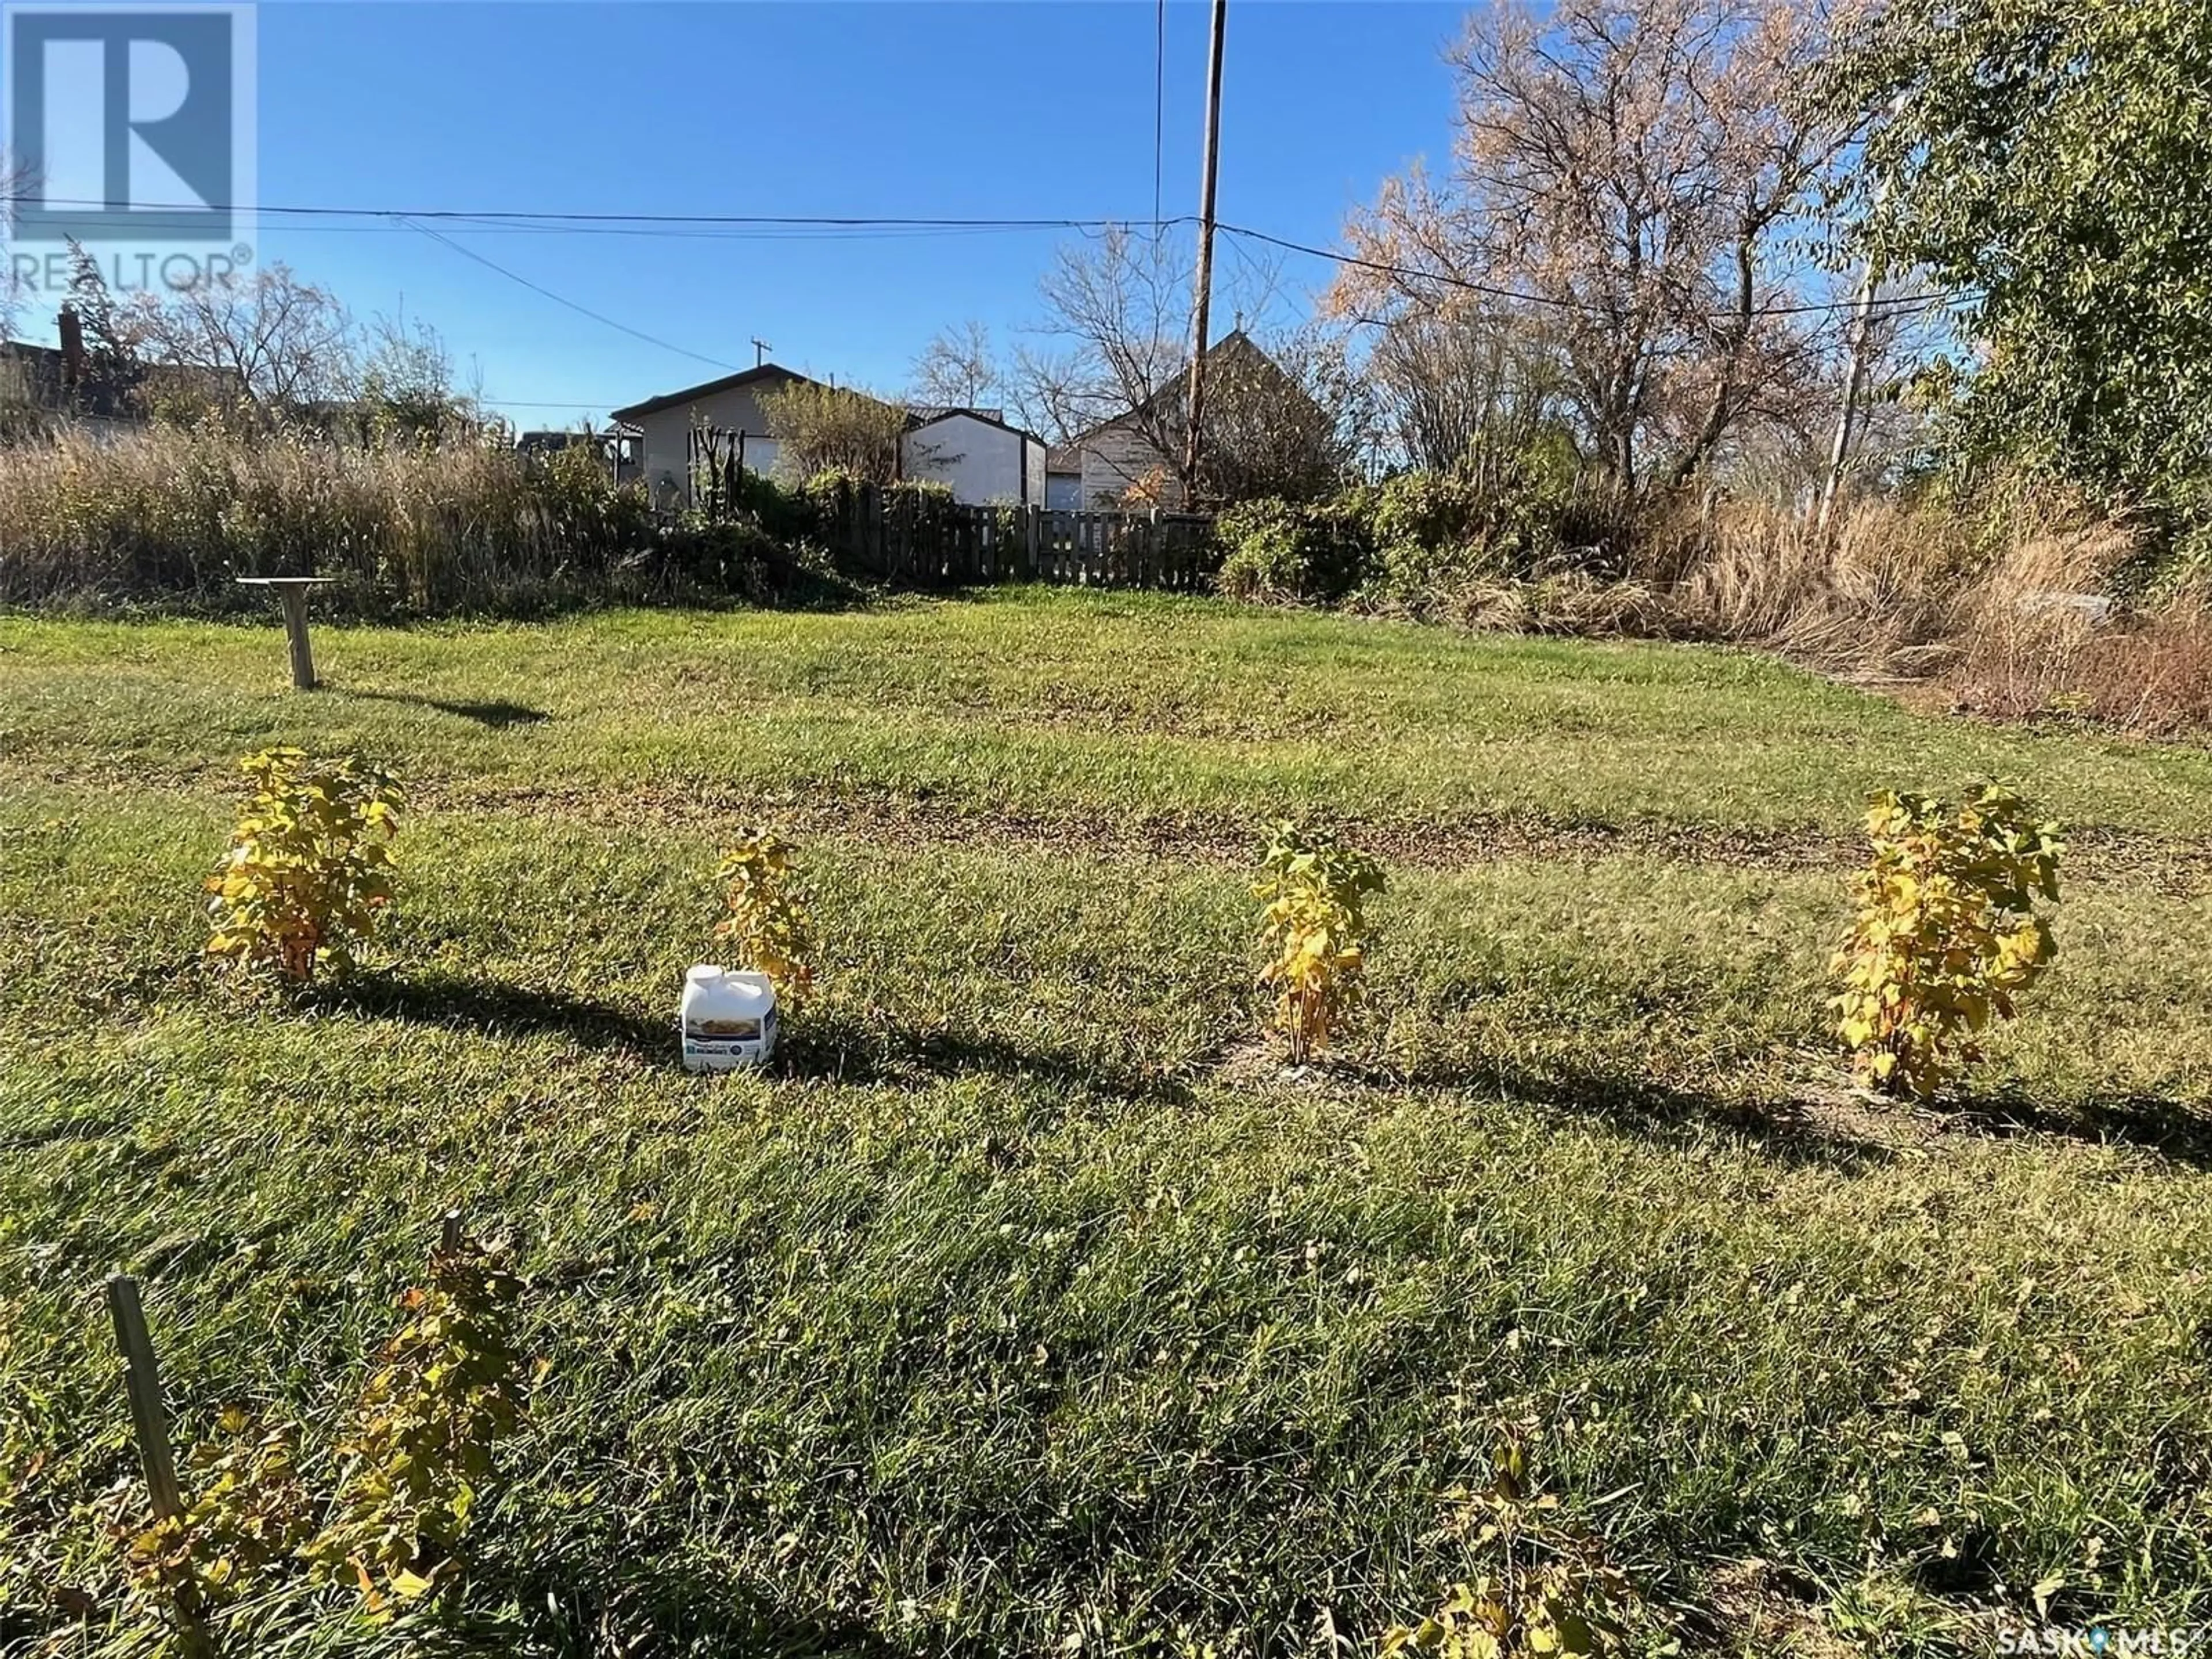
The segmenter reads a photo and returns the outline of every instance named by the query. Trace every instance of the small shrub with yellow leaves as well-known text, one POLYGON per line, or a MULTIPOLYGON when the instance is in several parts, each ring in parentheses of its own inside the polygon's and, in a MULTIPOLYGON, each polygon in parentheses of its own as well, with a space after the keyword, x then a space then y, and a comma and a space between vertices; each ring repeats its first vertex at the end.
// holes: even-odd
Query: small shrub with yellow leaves
POLYGON ((249 756, 241 763, 256 791, 233 834, 230 848, 204 885, 212 928, 206 953, 294 983, 307 983, 322 969, 341 975, 351 969, 356 943, 367 936, 392 894, 390 844, 404 794, 392 774, 350 757, 316 761, 298 749, 280 747, 249 756))
POLYGON ((1631 1624, 1641 1616, 1641 1604, 1626 1575, 1607 1563, 1599 1540, 1559 1520, 1557 1498, 1529 1492, 1522 1444, 1510 1440, 1499 1451, 1491 1486, 1467 1495, 1455 1527, 1484 1569, 1449 1589, 1437 1611, 1413 1626, 1398 1626, 1386 1632, 1379 1650, 1382 1659, 1433 1654, 1440 1659, 1534 1659, 1535 1656, 1597 1659, 1626 1651, 1631 1624))
POLYGON ((433 1255, 428 1285, 410 1288, 400 1301, 407 1322, 385 1350, 356 1406, 352 1425, 338 1448, 343 1471, 324 1526, 303 1550, 319 1577, 357 1585, 372 1615, 428 1595, 459 1572, 459 1547, 493 1472, 494 1443, 514 1426, 522 1407, 523 1364, 505 1328, 504 1311, 520 1287, 498 1260, 470 1240, 433 1255))
POLYGON ((1871 798, 1864 822, 1874 855, 1855 881, 1856 915, 1851 933, 1832 962, 1844 988, 1834 1002, 1858 1079, 1877 1091, 1926 1099, 1979 1056, 1978 1036, 1992 1020, 2014 1018, 2016 995, 2041 975, 2056 955, 2056 945, 2035 902, 2058 899, 2057 869, 2063 846, 2057 824, 2041 821, 2015 793, 1988 785, 1959 805, 1928 796, 1887 792, 1871 798))
POLYGON ((110 1511, 138 1594, 155 1597, 173 1614, 189 1652, 206 1616, 300 1578, 357 1592, 368 1615, 380 1620, 453 1583, 461 1569, 460 1546, 494 1474, 495 1443, 514 1426, 522 1407, 523 1366, 506 1329, 519 1284, 495 1257, 465 1237, 433 1253, 426 1285, 409 1289, 399 1301, 406 1322, 383 1351, 331 1455, 302 1459, 301 1443, 311 1440, 295 1423, 264 1426, 235 1407, 222 1413, 220 1437, 195 1447, 183 1461, 190 1493, 183 1517, 151 1521, 125 1501, 110 1511))
POLYGON ((726 884, 726 916, 714 929, 715 936, 733 945, 741 966, 768 976, 781 1004, 791 1005, 813 984, 808 958, 813 947, 811 919, 792 884, 793 848, 772 830, 753 830, 740 836, 722 859, 716 875, 726 884))
POLYGON ((1366 897, 1382 890, 1385 878, 1376 861, 1323 832, 1309 832, 1286 822, 1272 826, 1254 895, 1263 902, 1262 933, 1270 955, 1259 982, 1277 991, 1275 1023, 1287 1039, 1292 1064, 1304 1064, 1312 1054, 1326 1050, 1362 997, 1368 928, 1364 906, 1366 897))
POLYGON ((131 1574, 142 1589, 163 1593, 180 1612, 216 1608, 247 1595, 286 1565, 313 1532, 312 1504, 295 1464, 295 1433, 288 1425, 263 1429, 234 1407, 222 1415, 222 1438, 195 1447, 184 1462, 193 1493, 182 1518, 158 1519, 146 1528, 125 1527, 131 1574))

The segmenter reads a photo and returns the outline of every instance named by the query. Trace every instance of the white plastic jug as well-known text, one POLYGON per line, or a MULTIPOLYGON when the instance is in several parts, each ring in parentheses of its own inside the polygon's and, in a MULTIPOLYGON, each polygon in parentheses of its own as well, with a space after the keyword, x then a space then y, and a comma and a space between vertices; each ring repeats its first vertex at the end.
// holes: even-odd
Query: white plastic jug
POLYGON ((776 997, 768 977, 755 972, 726 970, 720 965, 701 964, 689 969, 680 1006, 684 1065, 690 1070, 723 1070, 762 1065, 772 1054, 777 1034, 776 997))

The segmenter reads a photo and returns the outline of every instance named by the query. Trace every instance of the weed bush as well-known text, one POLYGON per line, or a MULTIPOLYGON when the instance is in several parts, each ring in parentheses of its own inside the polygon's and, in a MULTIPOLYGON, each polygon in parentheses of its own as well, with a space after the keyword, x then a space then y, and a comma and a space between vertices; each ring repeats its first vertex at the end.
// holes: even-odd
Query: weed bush
POLYGON ((306 983, 324 968, 340 976, 352 969, 354 944, 368 934, 391 897, 392 862, 389 846, 404 796, 392 775, 350 757, 317 762, 295 748, 275 748, 248 757, 241 763, 256 791, 234 831, 230 850, 204 884, 213 931, 204 947, 207 954, 295 983, 306 983))
POLYGON ((1487 468, 1480 477, 1432 471, 1408 471, 1373 484, 1352 486, 1326 501, 1297 504, 1267 497, 1230 508, 1217 521, 1216 534, 1225 553, 1219 586, 1231 598, 1294 602, 1334 602, 1355 592, 1365 605, 1427 617, 1463 619, 1502 583, 1559 574, 1616 576, 1625 571, 1634 532, 1634 510, 1625 496, 1597 480, 1577 478, 1571 470, 1532 458, 1487 468))
POLYGON ((356 1407, 352 1424, 338 1449, 344 1470, 323 1528, 303 1552, 321 1578, 359 1585, 373 1614, 429 1593, 459 1572, 460 1543, 491 1475, 494 1443, 514 1427, 521 1409, 523 1363, 505 1333, 505 1310, 519 1292, 519 1283, 494 1256, 466 1239, 433 1255, 428 1285, 409 1289, 400 1302, 408 1321, 385 1350, 356 1407))
POLYGON ((305 1572, 310 1581, 357 1592, 373 1620, 452 1583, 461 1570, 460 1545, 493 1480, 495 1443, 514 1428, 522 1409, 523 1364, 505 1329, 520 1285, 495 1255, 465 1238, 433 1253, 426 1285, 410 1288, 399 1300, 406 1322, 385 1348, 331 1455, 308 1459, 331 1478, 325 1497, 318 1498, 302 1453, 307 1434, 297 1423, 264 1427, 235 1406, 221 1415, 222 1438, 194 1447, 185 1461, 194 1487, 184 1516, 116 1527, 126 1540, 133 1586, 193 1632, 204 1618, 305 1572))
POLYGON ((1277 991, 1276 1023, 1287 1039, 1292 1064, 1302 1064, 1315 1052, 1326 1050, 1361 997, 1368 932, 1363 902, 1385 884, 1382 871, 1373 860, 1324 833, 1311 833, 1285 822, 1271 829, 1254 896, 1263 901, 1262 931, 1271 956, 1261 975, 1261 983, 1277 991))
POLYGON ((1384 1635, 1381 1659, 1431 1653, 1440 1659, 1534 1659, 1535 1655, 1587 1659, 1626 1652, 1632 1623, 1641 1612, 1627 1577, 1608 1563, 1597 1539, 1559 1520, 1557 1498, 1528 1490, 1523 1446, 1511 1440, 1499 1451, 1491 1486, 1468 1497, 1453 1528, 1484 1567, 1477 1576, 1453 1586, 1437 1611, 1415 1626, 1395 1627, 1384 1635))
POLYGON ((1874 857, 1856 880, 1856 921, 1833 965, 1845 985, 1835 1005, 1860 1079, 1881 1091, 1928 1097, 1979 1054, 1975 1037, 1992 1018, 2012 1018, 2015 996, 2042 974, 2057 951, 2047 924, 2035 911, 2036 900, 2057 900, 2057 871, 2063 847, 2056 824, 2039 821, 2016 794, 1990 785, 1959 806, 1927 796, 1885 793, 1871 800, 1865 821, 1874 857))
POLYGON ((1231 507, 1217 518, 1214 534, 1224 555, 1217 579, 1220 592, 1235 599, 1293 603, 1328 603, 1342 599, 1356 586, 1366 571, 1365 542, 1356 519, 1341 518, 1328 506, 1296 505, 1271 497, 1231 507))

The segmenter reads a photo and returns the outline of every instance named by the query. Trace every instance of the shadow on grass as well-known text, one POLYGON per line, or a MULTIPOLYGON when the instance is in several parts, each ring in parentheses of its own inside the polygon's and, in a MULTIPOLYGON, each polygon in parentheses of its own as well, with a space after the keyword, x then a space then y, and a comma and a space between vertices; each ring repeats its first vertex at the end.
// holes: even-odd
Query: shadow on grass
MULTIPOLYGON (((1189 1099, 1188 1086, 1159 1070, 1127 1059, 1022 1046, 989 1035, 968 1032, 915 1032, 893 1025, 863 1024, 828 1011, 811 1011, 786 1026, 770 1068, 770 1076, 839 1084, 902 1086, 976 1074, 1085 1090, 1134 1102, 1177 1105, 1189 1099)), ((623 1050, 641 1058, 674 1062, 680 1057, 674 1018, 647 1018, 630 1008, 551 989, 439 975, 370 975, 307 994, 307 1001, 323 1009, 493 1036, 552 1035, 593 1048, 623 1050)))
POLYGON ((1735 1136, 1779 1163, 1856 1173, 1893 1162, 1895 1151, 1882 1142, 1820 1121, 1797 1103, 1788 1100, 1729 1100, 1628 1074, 1569 1067, 1542 1071, 1499 1065, 1413 1073, 1401 1080, 1422 1086, 1482 1088, 1512 1101, 1601 1122, 1610 1127, 1681 1146, 1723 1133, 1735 1136))
POLYGON ((592 1048, 625 1049, 646 1057, 677 1058, 675 1021, 644 1019, 633 1010, 556 990, 436 975, 369 975, 337 986, 309 993, 307 1000, 325 1009, 489 1036, 558 1035, 592 1048))
POLYGON ((2198 1170, 2212 1169, 2212 1117, 2165 1097, 2140 1093, 2089 1094, 2069 1102, 2038 1102, 2016 1088, 1957 1103, 1945 1115, 1962 1127, 1996 1138, 2039 1133, 2098 1146, 2124 1146, 2153 1152, 2171 1161, 2198 1170))
POLYGON ((918 1032, 890 1025, 865 1024, 831 1012, 810 1014, 787 1028, 779 1047, 779 1066, 791 1073, 842 1084, 911 1085, 918 1081, 980 1075, 1086 1090, 1135 1103, 1181 1106, 1193 1097, 1188 1083, 1131 1056, 1026 1046, 990 1034, 963 1030, 918 1032))
POLYGON ((493 730, 542 723, 551 718, 546 711, 502 700, 470 701, 443 699, 403 692, 325 685, 319 685, 318 690, 328 696, 397 703, 428 708, 473 720, 493 730))

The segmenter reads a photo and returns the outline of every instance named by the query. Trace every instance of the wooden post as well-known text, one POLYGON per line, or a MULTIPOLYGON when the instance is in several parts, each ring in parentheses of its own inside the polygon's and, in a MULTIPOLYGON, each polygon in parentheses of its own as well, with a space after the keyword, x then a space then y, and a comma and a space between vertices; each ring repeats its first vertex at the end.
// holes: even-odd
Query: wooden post
POLYGON ((181 1520, 185 1511, 177 1480, 155 1357, 135 1280, 118 1273, 107 1281, 108 1299, 118 1350, 126 1364, 126 1385, 133 1423, 155 1516, 161 1520, 181 1520))
POLYGON ((450 1256, 459 1254, 464 1242, 463 1212, 456 1207, 447 1212, 441 1218, 440 1247, 441 1254, 450 1256))
POLYGON ((287 585, 279 589, 289 649, 292 684, 296 690, 313 690, 317 684, 311 650, 307 615, 307 591, 304 586, 287 585))

